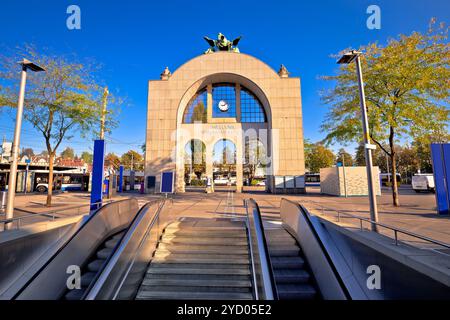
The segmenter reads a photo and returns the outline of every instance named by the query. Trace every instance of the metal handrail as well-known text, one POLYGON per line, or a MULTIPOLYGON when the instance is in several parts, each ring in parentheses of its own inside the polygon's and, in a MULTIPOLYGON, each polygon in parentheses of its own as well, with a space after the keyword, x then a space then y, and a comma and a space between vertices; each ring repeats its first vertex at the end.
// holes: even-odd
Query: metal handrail
MULTIPOLYGON (((20 229, 21 225, 21 221, 25 219, 45 216, 49 216, 50 219, 51 217, 52 222, 56 217, 56 213, 58 213, 69 210, 74 209, 78 209, 78 214, 74 214, 69 216, 75 216, 80 214, 80 208, 87 206, 106 204, 114 202, 113 200, 108 200, 106 201, 93 203, 91 204, 89 203, 78 206, 71 207, 63 209, 57 209, 46 212, 36 213, 31 214, 7 219, 0 219, 0 224, 12 223, 17 221, 17 229, 20 229)), ((17 210, 22 211, 24 210, 18 209, 14 209, 17 210)), ((89 206, 89 211, 91 211, 90 208, 89 206)), ((97 209, 101 208, 99 206, 97 209)))
MULTIPOLYGON (((345 212, 340 212, 342 211, 326 208, 327 211, 333 211, 337 213, 337 221, 340 222, 341 214, 359 220, 360 224, 360 230, 363 231, 363 221, 388 229, 394 232, 395 245, 399 245, 398 233, 403 234, 419 239, 450 249, 450 244, 445 243, 422 235, 417 234, 407 230, 388 225, 383 223, 377 222, 367 218, 361 217, 345 212)), ((319 205, 322 209, 322 213, 324 216, 324 206, 319 205)))
POLYGON ((246 216, 247 233, 249 245, 252 273, 253 286, 255 299, 259 300, 263 299, 268 300, 278 300, 278 295, 271 261, 267 243, 265 237, 264 228, 259 208, 256 202, 252 199, 244 199, 244 205, 246 209, 247 217, 246 216), (252 226, 250 222, 251 218, 253 218, 253 228, 255 232, 256 239, 253 239, 251 230, 252 226), (261 284, 263 296, 265 297, 260 296, 258 289, 261 284), (256 240, 256 248, 257 252, 254 251, 253 246, 253 240, 256 240), (252 213, 249 212, 249 207, 253 207, 252 213), (261 276, 261 283, 259 283, 258 274, 261 276))

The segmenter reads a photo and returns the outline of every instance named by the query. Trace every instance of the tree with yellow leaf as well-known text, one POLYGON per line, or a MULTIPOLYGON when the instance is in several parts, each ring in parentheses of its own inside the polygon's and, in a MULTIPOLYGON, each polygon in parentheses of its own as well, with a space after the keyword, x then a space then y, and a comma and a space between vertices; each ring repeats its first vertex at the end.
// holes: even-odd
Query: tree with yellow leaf
MULTIPOLYGON (((396 144, 401 140, 411 140, 424 135, 432 135, 436 132, 446 130, 450 117, 449 106, 450 74, 450 46, 448 42, 448 29, 444 24, 437 25, 433 18, 426 34, 414 32, 410 35, 401 35, 395 39, 390 39, 385 46, 375 43, 359 48, 363 53, 361 60, 364 77, 371 140, 389 157, 392 176, 396 175, 397 169, 396 144)), ((354 64, 341 65, 337 75, 322 77, 326 80, 333 81, 336 85, 330 90, 323 93, 322 98, 325 103, 332 106, 322 125, 322 131, 327 132, 326 142, 360 142, 362 135, 362 128, 358 84, 354 64)), ((393 179, 392 190, 394 206, 399 206, 397 179, 393 179)))

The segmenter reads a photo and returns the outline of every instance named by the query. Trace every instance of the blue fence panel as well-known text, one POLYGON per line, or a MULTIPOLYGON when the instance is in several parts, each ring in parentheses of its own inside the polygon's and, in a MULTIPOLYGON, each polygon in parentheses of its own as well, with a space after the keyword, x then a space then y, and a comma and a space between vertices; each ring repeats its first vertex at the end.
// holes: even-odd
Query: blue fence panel
POLYGON ((94 144, 93 165, 92 172, 91 199, 91 210, 96 210, 101 206, 102 200, 103 191, 104 169, 104 164, 105 144, 104 140, 95 140, 94 144))
POLYGON ((448 182, 446 171, 450 174, 450 150, 449 145, 445 148, 440 144, 431 144, 431 150, 433 166, 434 177, 435 183, 435 190, 437 209, 439 214, 443 215, 449 213, 448 184, 447 186, 446 179, 448 182), (447 158, 447 163, 444 162, 444 150, 446 150, 447 158), (448 167, 448 170, 445 168, 448 167))
POLYGON ((118 192, 122 192, 123 185, 123 181, 124 167, 122 164, 119 168, 119 177, 118 192))

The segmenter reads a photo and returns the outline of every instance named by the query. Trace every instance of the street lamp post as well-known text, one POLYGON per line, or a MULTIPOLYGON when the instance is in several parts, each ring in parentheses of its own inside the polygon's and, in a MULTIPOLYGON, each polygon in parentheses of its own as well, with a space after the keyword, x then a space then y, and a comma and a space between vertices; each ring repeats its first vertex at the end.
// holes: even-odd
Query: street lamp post
MULTIPOLYGON (((13 218, 14 212, 14 202, 16 185, 18 160, 20 140, 20 136, 22 121, 24 100, 27 71, 30 70, 36 72, 46 71, 45 69, 25 59, 18 63, 22 66, 20 86, 16 119, 16 122, 14 134, 14 138, 12 148, 12 160, 10 166, 10 171, 8 183, 8 191, 6 213, 6 219, 8 220, 13 218)), ((12 221, 5 223, 5 230, 11 229, 12 225, 12 221)))
MULTIPOLYGON (((370 207, 370 216, 372 221, 378 222, 377 200, 376 197, 372 169, 373 169, 372 152, 376 147, 370 143, 370 138, 366 104, 365 99, 364 86, 360 58, 361 52, 353 50, 346 53, 338 60, 337 64, 349 64, 355 61, 356 65, 360 96, 360 103, 362 116, 365 151, 366 166, 368 181, 368 188, 370 207)), ((377 224, 371 224, 371 231, 378 232, 377 224)))

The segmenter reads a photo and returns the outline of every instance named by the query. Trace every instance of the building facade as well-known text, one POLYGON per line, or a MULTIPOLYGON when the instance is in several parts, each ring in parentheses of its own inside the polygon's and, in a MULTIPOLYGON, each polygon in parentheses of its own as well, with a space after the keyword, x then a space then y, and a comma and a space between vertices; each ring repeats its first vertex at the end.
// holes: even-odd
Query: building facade
POLYGON ((175 192, 184 192, 187 185, 202 186, 207 181, 213 181, 217 184, 235 185, 236 191, 241 192, 243 185, 260 184, 265 179, 268 190, 274 190, 275 177, 300 177, 304 175, 304 158, 300 78, 290 77, 283 65, 278 73, 255 57, 237 52, 220 51, 199 56, 189 61, 177 69, 173 74, 166 67, 159 80, 149 80, 145 162, 146 192, 159 191, 161 173, 165 171, 175 171, 175 192))

